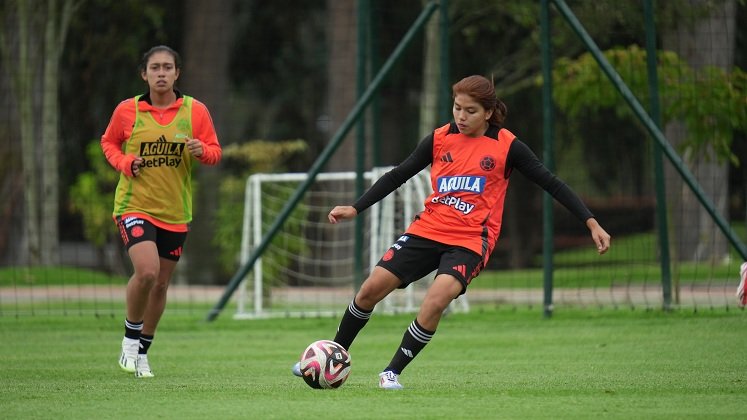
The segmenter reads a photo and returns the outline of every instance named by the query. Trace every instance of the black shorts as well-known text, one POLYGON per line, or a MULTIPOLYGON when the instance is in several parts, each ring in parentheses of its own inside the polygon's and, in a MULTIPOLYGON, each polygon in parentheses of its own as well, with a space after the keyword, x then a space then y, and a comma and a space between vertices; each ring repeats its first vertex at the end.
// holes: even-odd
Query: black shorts
POLYGON ((398 277, 402 283, 400 288, 405 288, 410 284, 422 278, 437 269, 436 274, 448 274, 454 276, 463 285, 461 294, 465 293, 467 287, 478 274, 483 267, 483 259, 479 254, 462 247, 444 244, 428 239, 411 235, 402 235, 386 252, 379 261, 377 265, 388 270, 398 277))
POLYGON ((174 261, 179 261, 182 252, 182 248, 187 236, 187 232, 173 232, 156 226, 147 220, 137 217, 127 217, 125 218, 117 217, 117 223, 126 251, 135 244, 146 241, 150 241, 155 242, 160 257, 174 261))

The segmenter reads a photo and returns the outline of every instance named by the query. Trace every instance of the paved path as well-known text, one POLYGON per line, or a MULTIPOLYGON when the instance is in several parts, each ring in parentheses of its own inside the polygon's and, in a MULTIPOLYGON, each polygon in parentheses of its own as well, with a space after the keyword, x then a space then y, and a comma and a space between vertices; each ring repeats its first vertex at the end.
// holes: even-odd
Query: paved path
MULTIPOLYGON (((125 302, 125 286, 104 285, 100 286, 67 286, 0 288, 0 307, 6 316, 16 304, 23 305, 31 304, 41 307, 50 302, 75 302, 80 301, 125 302)), ((552 292, 555 307, 570 306, 593 307, 628 307, 657 309, 662 307, 662 289, 650 286, 620 286, 604 288, 556 289, 552 292)), ((352 287, 316 287, 312 288, 278 288, 273 290, 270 298, 265 297, 263 305, 281 313, 305 303, 307 307, 344 308, 353 297, 352 287)), ((529 306, 543 306, 543 289, 495 289, 489 290, 473 288, 467 294, 467 301, 457 300, 453 308, 460 309, 479 304, 529 306)), ((716 286, 685 286, 673 298, 676 307, 736 308, 737 301, 734 295, 736 286, 723 284, 716 286)), ((169 288, 169 302, 215 305, 224 293, 222 286, 190 286, 176 285, 169 288)), ((418 289, 410 293, 400 290, 396 291, 379 307, 395 311, 413 311, 424 296, 425 290, 418 289)), ((240 292, 238 289, 231 299, 232 303, 236 302, 240 292)))

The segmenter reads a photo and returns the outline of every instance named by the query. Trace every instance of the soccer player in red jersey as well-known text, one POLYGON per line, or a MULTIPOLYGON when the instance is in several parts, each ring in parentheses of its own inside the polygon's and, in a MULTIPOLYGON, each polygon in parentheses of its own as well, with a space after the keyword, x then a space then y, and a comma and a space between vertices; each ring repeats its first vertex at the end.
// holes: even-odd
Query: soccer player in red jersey
MULTIPOLYGON (((433 192, 426 200, 424 209, 396 242, 385 253, 364 282, 342 317, 334 341, 348 349, 359 332, 366 324, 376 304, 397 288, 403 288, 436 269, 436 276, 425 297, 416 318, 405 331, 402 341, 389 364, 379 375, 379 387, 387 389, 402 389, 398 376, 433 337, 443 312, 453 300, 465 292, 470 283, 486 265, 500 234, 505 196, 510 175, 515 169, 546 190, 588 227, 599 254, 607 253, 611 238, 576 194, 544 166, 530 149, 502 126, 508 109, 496 96, 493 84, 483 76, 469 76, 453 85, 453 122, 436 129, 422 141, 408 158, 383 176, 351 206, 336 206, 329 212, 328 219, 334 224, 346 219, 351 219, 392 192, 427 166, 431 164, 431 181, 433 192)), ((295 365, 292 373, 299 375, 299 368, 295 365)))
POLYGON ((220 160, 222 152, 212 120, 206 106, 192 97, 181 94, 175 87, 180 71, 180 58, 177 52, 166 46, 156 46, 144 54, 140 69, 142 78, 149 86, 148 92, 123 101, 115 109, 108 126, 101 139, 101 146, 106 159, 121 174, 115 195, 113 214, 134 269, 127 286, 125 331, 119 362, 121 368, 139 378, 153 377, 147 356, 156 328, 165 308, 169 282, 181 254, 192 217, 191 173, 194 162, 215 166, 220 160))

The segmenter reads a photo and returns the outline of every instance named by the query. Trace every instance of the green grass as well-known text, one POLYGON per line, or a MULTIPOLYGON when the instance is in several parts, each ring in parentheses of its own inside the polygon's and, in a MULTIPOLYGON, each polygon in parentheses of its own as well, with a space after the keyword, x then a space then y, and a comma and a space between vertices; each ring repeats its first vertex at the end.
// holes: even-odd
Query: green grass
POLYGON ((56 266, 58 267, 6 267, 0 268, 0 287, 34 287, 58 285, 124 285, 127 281, 127 277, 115 276, 98 271, 73 267, 56 266))
POLYGON ((444 319, 432 342, 400 377, 406 389, 398 392, 376 389, 377 374, 390 358, 412 316, 374 316, 351 349, 353 368, 348 382, 339 390, 313 390, 290 374, 290 365, 309 342, 333 335, 337 319, 289 319, 235 321, 225 314, 212 323, 204 323, 203 314, 188 316, 166 313, 149 356, 156 378, 142 381, 120 371, 116 364, 123 320, 110 317, 0 317, 2 368, 0 372, 0 404, 4 418, 220 418, 385 418, 627 418, 743 418, 747 391, 747 314, 743 311, 672 312, 646 311, 558 311, 551 320, 542 319, 538 311, 514 310, 454 314, 444 319))
MULTIPOLYGON (((561 288, 609 287, 613 285, 620 286, 634 284, 661 284, 661 269, 659 263, 635 263, 615 265, 602 264, 577 267, 558 265, 553 272, 554 287, 561 288)), ((732 263, 726 264, 683 263, 672 269, 673 282, 676 278, 682 284, 707 284, 716 281, 739 282, 739 264, 732 263)), ((488 270, 481 272, 477 280, 470 285, 471 288, 491 289, 496 288, 513 288, 542 287, 543 272, 542 268, 513 270, 488 270)))
MULTIPOLYGON (((590 237, 588 245, 572 249, 568 249, 555 253, 553 259, 556 266, 570 266, 594 264, 605 264, 609 265, 616 264, 629 265, 637 263, 652 264, 659 265, 657 232, 638 233, 620 237, 612 237, 610 251, 601 258, 595 251, 590 237)), ((733 228, 739 238, 746 238, 744 224, 736 223, 733 228)), ((727 240, 730 258, 734 261, 741 261, 742 259, 727 240)), ((534 262, 538 265, 542 265, 542 256, 538 255, 534 262)), ((674 250, 674 246, 670 245, 670 255, 674 250)), ((695 265, 691 263, 684 266, 695 265)), ((699 265, 708 265, 703 263, 699 265)))

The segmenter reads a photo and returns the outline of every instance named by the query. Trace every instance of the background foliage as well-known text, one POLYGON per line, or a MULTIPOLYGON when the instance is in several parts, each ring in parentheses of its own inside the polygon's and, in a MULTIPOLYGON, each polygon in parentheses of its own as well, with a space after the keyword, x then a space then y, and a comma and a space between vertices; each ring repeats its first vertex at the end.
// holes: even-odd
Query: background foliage
MULTIPOLYGON (((60 59, 59 92, 59 239, 66 249, 107 249, 119 247, 113 223, 106 232, 108 176, 106 164, 89 143, 101 135, 117 102, 145 91, 137 69, 142 53, 155 44, 167 44, 181 52, 184 62, 179 88, 207 103, 229 158, 219 168, 199 168, 199 193, 195 195, 195 219, 188 249, 185 267, 192 283, 222 284, 236 259, 235 217, 238 198, 242 176, 267 169, 305 172, 349 111, 355 98, 356 11, 353 2, 309 1, 287 3, 195 0, 154 2, 143 1, 65 0, 75 6, 60 59), (269 144, 301 138, 306 150, 277 155, 251 148, 252 160, 233 163, 231 146, 261 139, 269 144)), ((691 155, 707 154, 712 146, 716 156, 731 158, 717 163, 726 175, 715 183, 729 187, 717 200, 729 218, 746 220, 747 167, 735 163, 745 152, 745 68, 747 63, 745 18, 747 8, 743 1, 713 1, 679 0, 655 3, 661 86, 667 121, 685 121, 689 141, 678 150, 692 149, 691 155), (721 33, 712 16, 737 21, 730 33, 729 66, 701 66, 682 51, 701 52, 701 65, 716 56, 718 42, 707 48, 694 48, 683 41, 689 33, 702 40, 721 33)), ((557 13, 552 13, 552 48, 555 59, 558 174, 580 193, 606 225, 614 227, 613 236, 650 232, 653 226, 650 144, 591 60, 578 38, 557 13)), ((492 77, 499 95, 509 106, 508 127, 541 156, 542 148, 539 35, 539 2, 494 2, 455 0, 449 2, 450 79, 454 81, 472 73, 492 77)), ((0 265, 24 265, 28 260, 22 251, 26 242, 21 157, 16 100, 9 90, 21 41, 16 1, 6 1, 0 7, 6 51, 0 70, 0 155, 7 164, 0 167, 0 265)), ((425 134, 418 124, 425 76, 424 38, 419 36, 385 82, 372 112, 378 114, 377 135, 368 126, 367 166, 399 164, 425 134)), ((571 8, 645 105, 647 100, 642 46, 645 42, 642 3, 570 2, 571 8)), ((496 269, 536 267, 536 255, 541 249, 540 192, 518 176, 509 188, 503 237, 492 259, 496 269)), ((371 75, 392 51, 422 9, 422 2, 372 1, 372 44, 368 53, 371 75)), ((53 13, 46 2, 28 1, 31 13, 29 45, 42 46, 43 23, 53 13)), ((576 245, 586 232, 560 210, 557 219, 558 249, 576 245)), ((108 270, 124 274, 124 269, 108 257, 85 258, 62 258, 61 264, 106 265, 108 270)), ((349 138, 329 167, 351 169, 353 138, 349 138)), ((41 90, 33 95, 33 110, 41 115, 41 90)), ((702 258, 717 260, 727 254, 719 248, 702 258)), ((681 259, 696 259, 683 250, 681 259)), ((698 229, 695 239, 709 236, 698 229)), ((36 150, 33 157, 40 159, 44 151, 36 150)))

